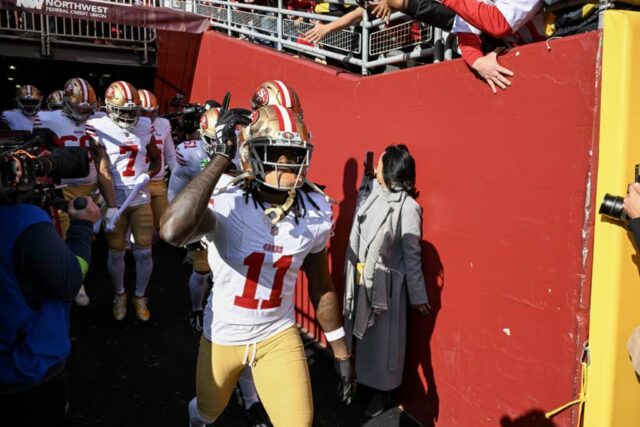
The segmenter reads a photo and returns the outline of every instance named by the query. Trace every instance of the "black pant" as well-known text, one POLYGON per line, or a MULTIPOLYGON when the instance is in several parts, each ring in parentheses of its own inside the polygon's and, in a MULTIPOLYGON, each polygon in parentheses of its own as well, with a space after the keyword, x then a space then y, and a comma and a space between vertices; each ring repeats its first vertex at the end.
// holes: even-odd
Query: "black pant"
POLYGON ((454 12, 435 0, 408 0, 406 13, 414 19, 435 27, 439 28, 445 31, 450 31, 452 27, 455 16, 454 12))
POLYGON ((60 427, 64 425, 68 404, 69 389, 66 374, 63 372, 35 387, 15 394, 0 395, 0 425, 8 427, 60 427))

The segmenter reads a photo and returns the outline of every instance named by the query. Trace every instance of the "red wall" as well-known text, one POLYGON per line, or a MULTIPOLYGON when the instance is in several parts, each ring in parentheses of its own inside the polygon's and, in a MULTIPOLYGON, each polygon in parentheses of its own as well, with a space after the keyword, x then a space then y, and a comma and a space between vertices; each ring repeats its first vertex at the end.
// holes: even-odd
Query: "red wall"
POLYGON ((173 111, 168 102, 179 92, 189 97, 195 69, 197 62, 197 57, 202 35, 198 34, 186 33, 161 30, 157 32, 157 42, 158 46, 156 79, 154 89, 162 113, 173 111))
MULTIPOLYGON (((303 103, 305 119, 313 133, 315 148, 311 170, 312 179, 328 186, 328 193, 338 200, 336 231, 331 246, 334 279, 340 291, 344 254, 364 152, 373 149, 377 155, 390 143, 406 143, 417 160, 419 200, 423 208, 424 266, 433 313, 426 319, 414 314, 410 316, 408 352, 402 396, 403 407, 427 425, 454 426, 539 425, 540 414, 576 397, 577 361, 586 333, 590 280, 590 257, 582 265, 583 229, 592 230, 592 223, 585 224, 585 198, 589 171, 595 168, 597 129, 596 57, 600 34, 594 33, 553 41, 549 52, 544 44, 532 45, 511 52, 500 61, 515 72, 512 89, 495 95, 458 60, 367 78, 363 78, 210 32, 203 35, 191 94, 193 100, 221 99, 226 90, 232 90, 234 106, 247 106, 252 90, 265 79, 281 79, 297 90, 303 103)), ((299 295, 299 321, 311 312, 307 298, 299 295)), ((571 426, 571 410, 555 418, 557 425, 571 426)))

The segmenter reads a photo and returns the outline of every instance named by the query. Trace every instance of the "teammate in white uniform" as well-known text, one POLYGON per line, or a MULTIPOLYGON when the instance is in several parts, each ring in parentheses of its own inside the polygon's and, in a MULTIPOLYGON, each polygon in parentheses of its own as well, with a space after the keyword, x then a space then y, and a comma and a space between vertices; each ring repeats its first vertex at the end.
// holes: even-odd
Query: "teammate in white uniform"
POLYGON ((151 206, 153 214, 154 227, 159 230, 159 224, 160 218, 168 206, 167 193, 167 185, 164 177, 165 165, 166 163, 172 172, 176 166, 176 152, 171 133, 172 131, 169 120, 164 118, 158 117, 159 109, 159 105, 154 94, 148 90, 142 89, 137 91, 141 101, 141 115, 150 119, 155 130, 155 143, 161 155, 161 165, 160 170, 156 175, 152 177, 149 186, 151 197, 151 206))
MULTIPOLYGON (((85 178, 64 179, 60 182, 66 186, 63 190, 64 199, 71 200, 78 197, 92 196, 98 187, 110 212, 114 214, 115 202, 115 197, 108 159, 105 152, 104 147, 98 145, 86 133, 85 123, 94 112, 96 107, 96 96, 93 87, 85 80, 81 78, 72 78, 65 83, 65 91, 62 96, 63 108, 55 111, 40 111, 34 121, 34 132, 38 132, 38 129, 49 129, 55 136, 54 144, 59 147, 81 147, 87 150, 90 159, 89 166, 90 173, 85 178)), ((83 284, 76 298, 76 303, 84 307, 90 303, 83 284)), ((59 211, 61 230, 64 237, 69 226, 69 216, 63 211, 59 211)))
POLYGON ((1 127, 16 131, 32 131, 34 118, 40 109, 43 100, 43 96, 42 92, 32 85, 24 85, 17 89, 15 97, 18 108, 2 112, 0 120, 1 127))
MULTIPOLYGON (((182 143, 176 149, 177 164, 170 177, 168 188, 168 199, 170 203, 176 196, 208 163, 210 158, 205 150, 203 140, 190 140, 182 143)), ((207 256, 207 250, 198 242, 186 246, 192 262, 193 270, 189 280, 189 288, 191 300, 190 327, 196 332, 201 332, 203 327, 203 312, 204 298, 207 288, 210 271, 207 256)))
POLYGON ((332 229, 331 209, 322 194, 316 192, 317 187, 305 180, 312 148, 306 127, 299 116, 280 106, 266 106, 255 111, 240 149, 243 168, 253 178, 234 185, 231 177, 223 175, 237 151, 235 126, 249 124, 241 110, 231 110, 222 114, 217 123, 219 145, 210 164, 186 186, 171 204, 161 223, 161 234, 166 241, 179 246, 204 236, 209 244, 209 257, 215 284, 205 318, 205 328, 199 351, 196 382, 197 396, 189 405, 190 425, 201 427, 214 421, 224 409, 234 386, 246 365, 251 366, 258 391, 274 426, 311 426, 313 415, 310 381, 303 346, 295 326, 293 294, 300 267, 306 271, 312 301, 319 321, 332 347, 341 376, 341 393, 344 401, 350 401, 354 388, 353 369, 344 339, 338 300, 331 281, 326 248, 332 229))
POLYGON ((107 265, 115 291, 113 314, 117 321, 123 320, 126 315, 127 298, 124 287, 124 274, 125 236, 130 227, 136 242, 133 252, 136 262, 136 283, 133 301, 136 315, 140 321, 149 321, 150 315, 145 294, 153 268, 153 263, 151 250, 153 233, 153 219, 150 204, 150 195, 146 183, 160 170, 160 155, 153 140, 153 130, 150 120, 145 117, 140 118, 140 102, 137 91, 130 83, 123 81, 116 81, 109 86, 105 94, 108 116, 90 119, 87 123, 87 133, 99 144, 104 146, 109 159, 115 190, 116 204, 122 212, 112 231, 108 220, 106 236, 109 247, 109 253, 107 265))

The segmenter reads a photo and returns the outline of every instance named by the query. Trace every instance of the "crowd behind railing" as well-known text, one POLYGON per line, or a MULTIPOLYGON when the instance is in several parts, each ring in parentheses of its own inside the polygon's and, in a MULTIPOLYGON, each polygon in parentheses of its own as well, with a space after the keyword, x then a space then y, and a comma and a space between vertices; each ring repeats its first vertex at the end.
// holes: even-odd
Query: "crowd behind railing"
MULTIPOLYGON (((107 0, 114 3, 170 8, 208 17, 213 28, 233 36, 365 75, 387 71, 390 66, 403 67, 441 61, 461 56, 469 67, 490 85, 494 92, 509 87, 512 72, 500 65, 498 58, 501 51, 523 44, 598 29, 600 13, 609 8, 637 8, 637 1, 611 2, 607 0, 496 0, 492 3, 473 0, 306 0, 107 0)), ((50 54, 50 42, 101 45, 108 47, 148 50, 156 40, 154 29, 86 20, 35 15, 27 12, 2 10, 0 14, 0 36, 41 39, 45 56, 50 54)))
POLYGON ((208 17, 213 27, 227 34, 343 68, 366 75, 386 71, 392 63, 402 67, 442 61, 461 56, 467 65, 496 92, 498 88, 506 89, 511 83, 509 77, 514 73, 500 65, 498 58, 501 52, 518 45, 596 30, 603 11, 610 8, 637 9, 637 1, 629 0, 614 2, 603 0, 528 0, 524 1, 500 0, 489 2, 474 0, 358 0, 243 0, 156 0, 156 5, 174 8, 208 17))

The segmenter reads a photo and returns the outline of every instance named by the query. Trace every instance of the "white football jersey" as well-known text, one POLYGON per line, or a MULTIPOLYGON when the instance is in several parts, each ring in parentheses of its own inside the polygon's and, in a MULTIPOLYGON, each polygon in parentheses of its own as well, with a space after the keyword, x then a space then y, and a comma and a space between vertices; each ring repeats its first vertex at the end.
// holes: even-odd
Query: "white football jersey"
POLYGON ((150 179, 155 180, 162 180, 164 177, 165 164, 169 164, 169 168, 172 172, 176 165, 176 161, 175 148, 171 134, 171 126, 169 120, 159 117, 153 121, 153 126, 155 130, 155 143, 162 155, 161 158, 161 168, 159 172, 150 179))
MULTIPOLYGON (((216 215, 216 229, 206 237, 214 285, 205 316, 205 338, 222 345, 234 345, 259 342, 295 323, 294 312, 294 293, 299 271, 307 255, 325 249, 331 234, 332 224, 331 207, 322 195, 313 192, 301 194, 307 213, 296 222, 293 212, 273 227, 263 209, 255 204, 253 199, 246 200, 242 189, 236 186, 212 197, 209 207, 216 215)), ((226 183, 221 179, 219 188, 226 183)), ((231 178, 225 175, 226 182, 231 178)))
POLYGON ((89 158, 89 175, 83 178, 67 179, 61 180, 62 184, 66 184, 71 186, 93 184, 97 182, 97 174, 95 164, 89 150, 91 138, 87 135, 84 122, 78 125, 60 110, 54 111, 40 111, 34 121, 34 129, 39 128, 48 128, 56 134, 56 145, 60 147, 81 147, 87 150, 89 158))
MULTIPOLYGON (((152 141, 152 128, 150 120, 145 117, 140 117, 135 127, 130 132, 118 126, 107 116, 88 119, 86 126, 87 134, 93 138, 96 142, 104 147, 110 163, 110 167, 116 195, 116 202, 119 207, 124 203, 135 183, 136 177, 148 171, 149 161, 148 163, 146 146, 152 141)), ((146 186, 132 202, 130 206, 136 206, 150 202, 149 190, 146 186)))
POLYGON ((169 201, 172 201, 181 190, 209 163, 209 157, 203 147, 203 142, 200 140, 190 140, 179 144, 176 150, 176 159, 177 165, 172 171, 168 186, 168 192, 167 196, 169 201))
POLYGON ((13 109, 4 111, 1 116, 1 121, 7 124, 10 129, 16 131, 27 131, 31 132, 33 128, 33 123, 34 119, 26 116, 18 109, 13 109))
MULTIPOLYGON (((496 7, 502 14, 514 33, 520 30, 520 28, 533 18, 542 6, 543 0, 478 0, 484 3, 496 7)), ((457 14, 454 19, 452 30, 453 33, 468 33, 481 34, 481 31, 468 23, 457 14)))

